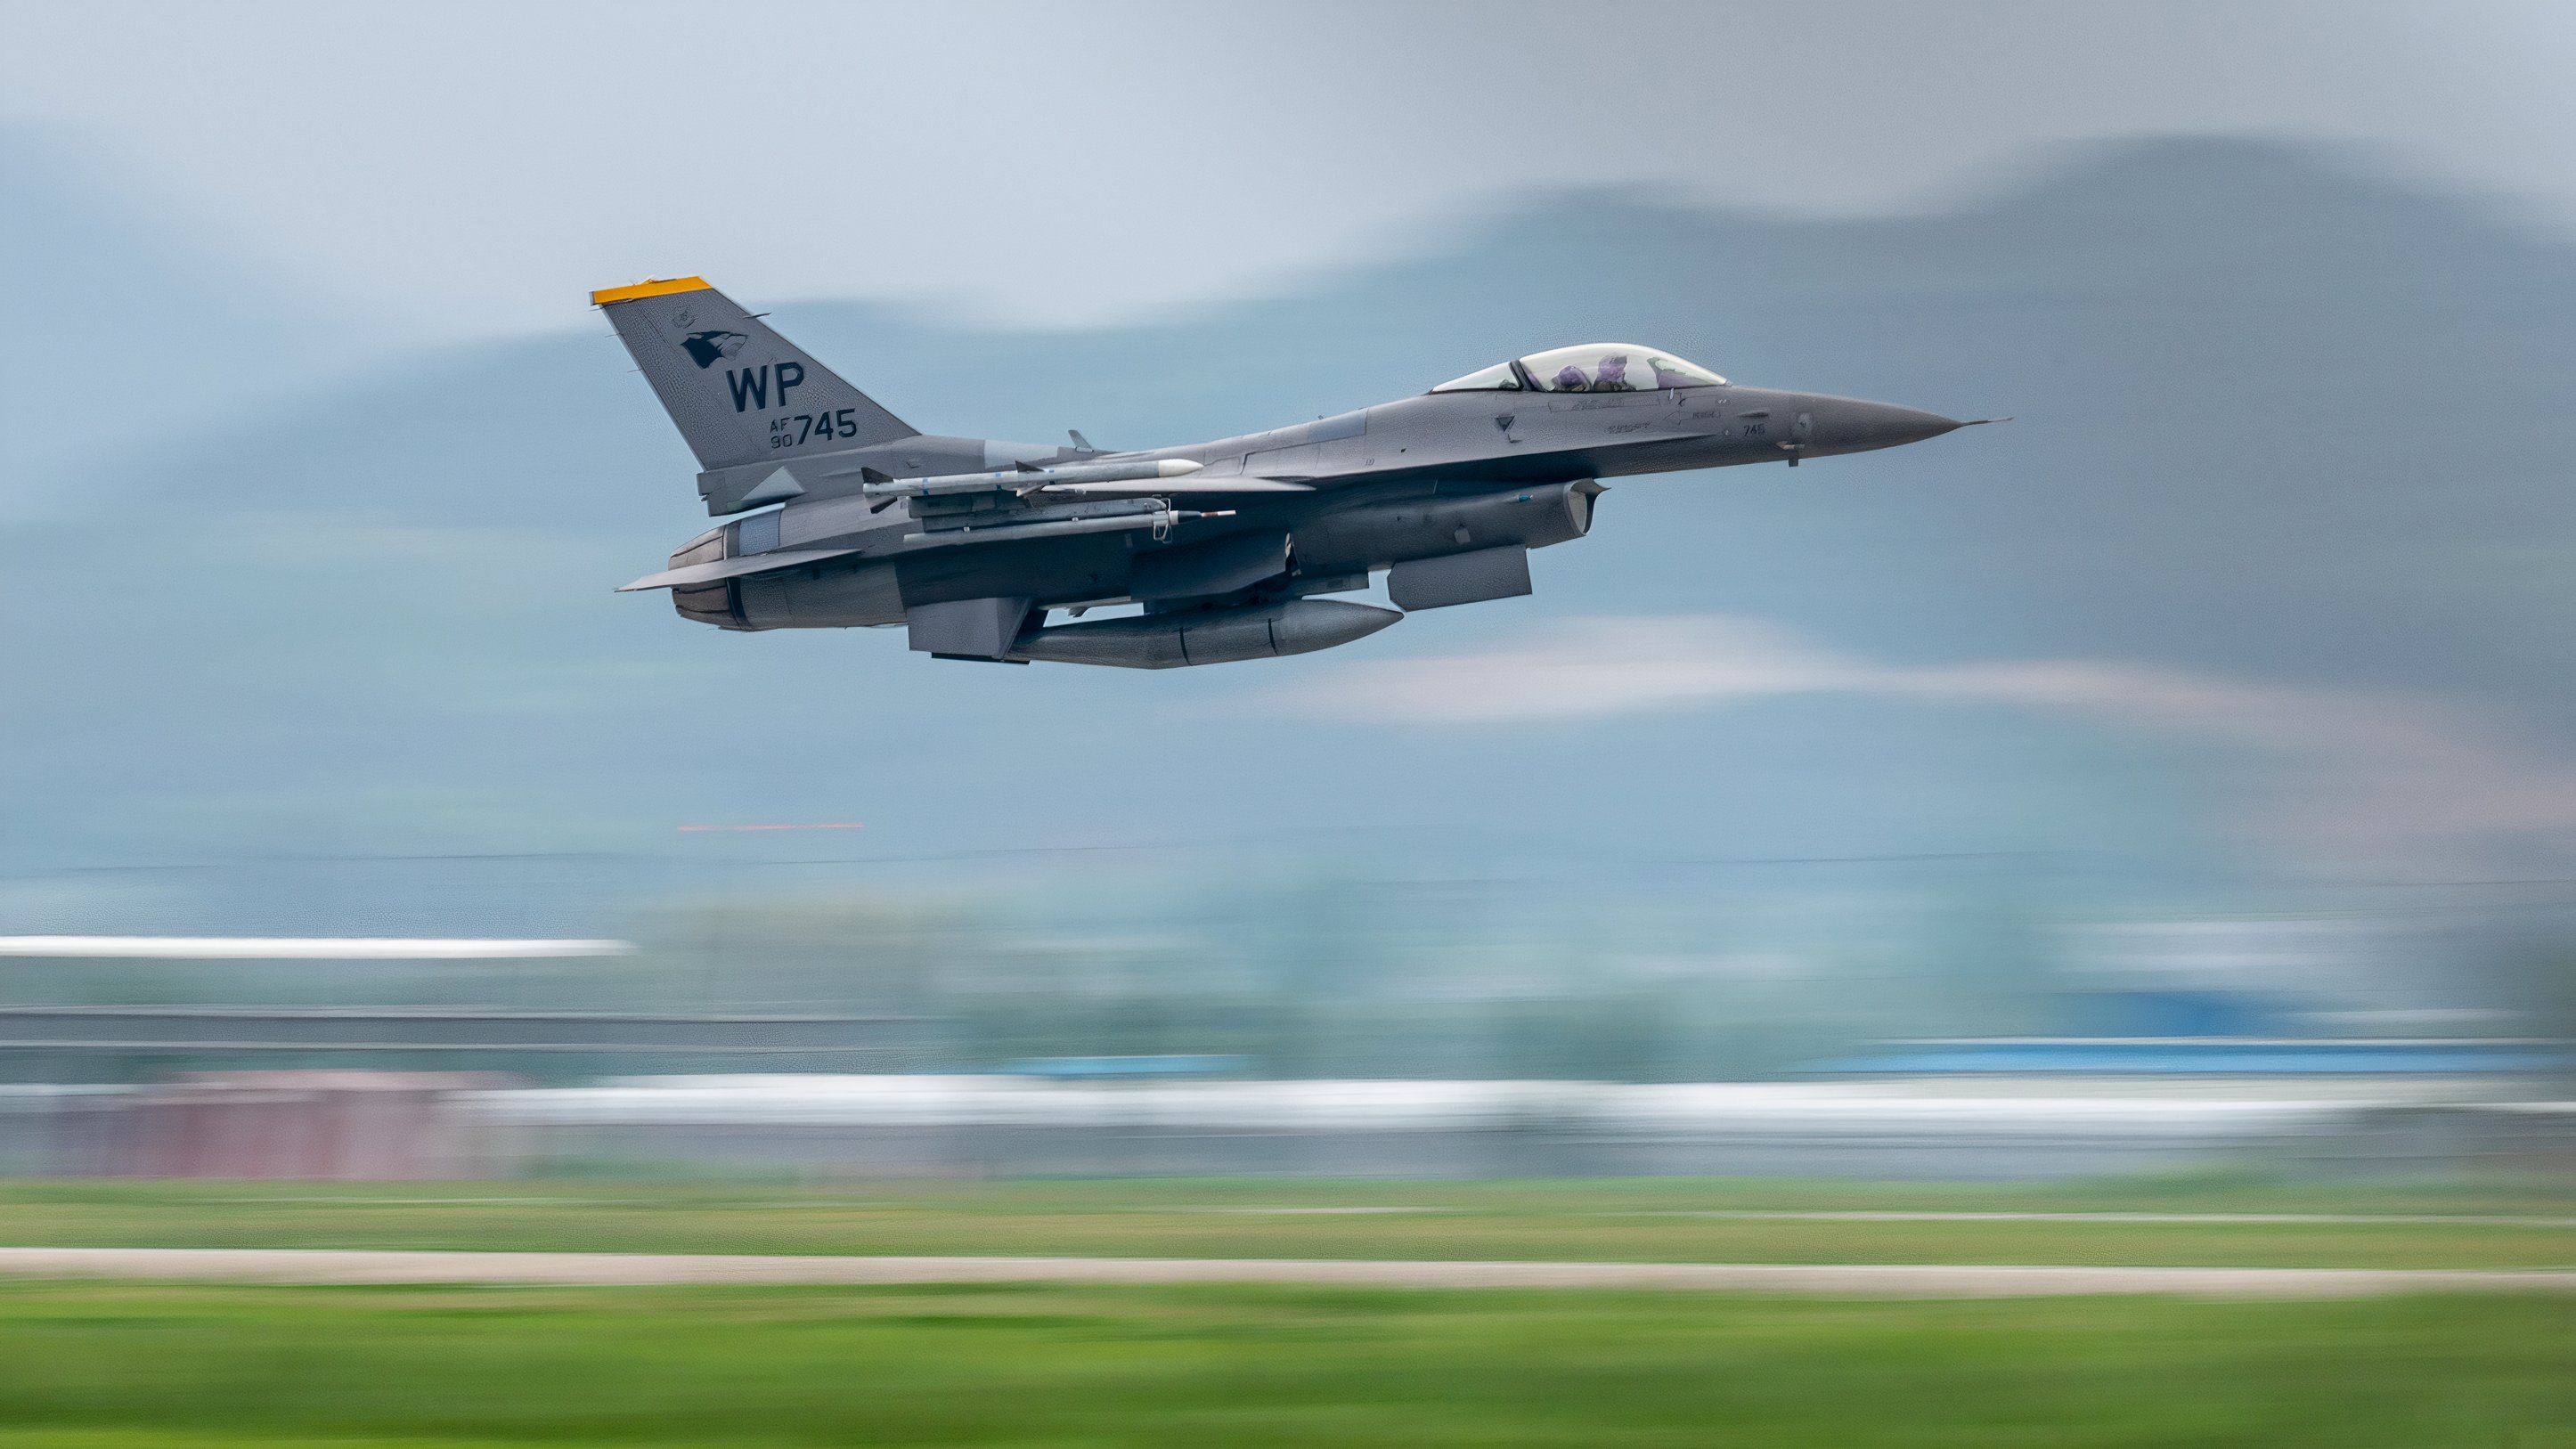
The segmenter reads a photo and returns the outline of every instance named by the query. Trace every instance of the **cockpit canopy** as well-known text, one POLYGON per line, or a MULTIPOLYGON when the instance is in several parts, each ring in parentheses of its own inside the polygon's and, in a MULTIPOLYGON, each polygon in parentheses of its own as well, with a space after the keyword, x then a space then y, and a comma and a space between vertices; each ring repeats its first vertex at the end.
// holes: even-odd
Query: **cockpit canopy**
POLYGON ((1675 356, 1632 344, 1584 344, 1554 349, 1490 367, 1437 386, 1430 391, 1632 392, 1726 385, 1724 377, 1675 356))

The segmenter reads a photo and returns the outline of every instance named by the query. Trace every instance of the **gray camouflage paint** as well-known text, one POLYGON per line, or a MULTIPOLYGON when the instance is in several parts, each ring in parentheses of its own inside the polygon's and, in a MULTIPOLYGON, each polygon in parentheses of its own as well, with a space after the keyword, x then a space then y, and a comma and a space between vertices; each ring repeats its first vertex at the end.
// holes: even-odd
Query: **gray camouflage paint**
POLYGON ((1901 445, 1968 425, 1933 413, 1857 399, 1720 384, 1634 391, 1562 392, 1519 390, 1438 391, 1265 432, 1164 449, 1119 452, 920 434, 721 294, 692 279, 593 294, 701 464, 700 495, 718 517, 778 504, 699 537, 630 589, 671 588, 682 614, 730 629, 911 625, 915 647, 950 657, 1122 664, 1148 668, 1310 651, 1371 634, 1401 615, 1356 605, 1306 606, 1308 596, 1362 590, 1379 570, 1408 610, 1528 593, 1527 552, 1586 533, 1600 478, 1829 456, 1901 445), (1067 494, 1033 487, 931 498, 863 496, 870 483, 1052 465, 1164 460, 1201 465, 1189 475, 1067 494), (1143 601, 1146 621, 1044 628, 1049 610, 1143 601), (1269 647, 1189 648, 1218 636, 1270 640, 1269 647))

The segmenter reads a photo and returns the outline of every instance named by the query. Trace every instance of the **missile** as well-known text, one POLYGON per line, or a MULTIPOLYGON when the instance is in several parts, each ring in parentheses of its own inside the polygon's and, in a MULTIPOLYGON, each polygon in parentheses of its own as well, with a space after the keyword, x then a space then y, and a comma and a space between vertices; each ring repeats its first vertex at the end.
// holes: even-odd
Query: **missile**
POLYGON ((1059 486, 1116 483, 1177 478, 1201 471, 1202 463, 1176 459, 1071 464, 978 473, 863 482, 862 495, 875 498, 936 496, 946 494, 1002 491, 1024 493, 1059 486))
POLYGON ((1157 529, 1156 537, 1176 523, 1236 516, 1233 510, 1203 511, 1153 507, 1109 515, 1021 522, 998 521, 988 526, 946 528, 909 535, 902 540, 901 549, 906 552, 965 544, 1021 541, 1093 533, 1143 529, 1157 529))

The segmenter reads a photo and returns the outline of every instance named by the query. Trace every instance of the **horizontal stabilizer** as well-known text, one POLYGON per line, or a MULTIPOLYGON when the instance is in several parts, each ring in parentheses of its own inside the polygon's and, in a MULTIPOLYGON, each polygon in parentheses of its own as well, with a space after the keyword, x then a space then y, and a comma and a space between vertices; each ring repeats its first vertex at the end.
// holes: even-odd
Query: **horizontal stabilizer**
POLYGON ((624 592, 695 586, 837 558, 860 552, 855 548, 840 548, 774 551, 686 566, 643 577, 620 587, 617 591, 624 592))

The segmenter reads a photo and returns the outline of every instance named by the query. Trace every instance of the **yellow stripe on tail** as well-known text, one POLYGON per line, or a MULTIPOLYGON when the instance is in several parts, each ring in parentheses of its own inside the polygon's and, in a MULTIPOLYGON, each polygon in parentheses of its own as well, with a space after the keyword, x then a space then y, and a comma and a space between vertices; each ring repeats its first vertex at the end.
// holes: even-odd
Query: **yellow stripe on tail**
POLYGON ((635 284, 592 291, 590 295, 593 306, 684 292, 711 290, 710 285, 698 276, 665 280, 648 280, 635 284))

